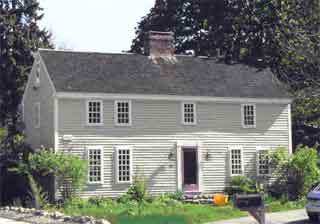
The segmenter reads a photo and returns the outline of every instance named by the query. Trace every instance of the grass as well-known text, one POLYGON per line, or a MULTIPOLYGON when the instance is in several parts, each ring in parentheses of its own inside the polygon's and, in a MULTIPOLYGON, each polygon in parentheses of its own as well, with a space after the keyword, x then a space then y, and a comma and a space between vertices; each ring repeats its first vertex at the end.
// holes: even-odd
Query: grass
POLYGON ((136 223, 171 224, 171 223, 178 224, 201 224, 206 222, 247 216, 247 213, 238 210, 229 205, 230 206, 219 207, 211 205, 201 205, 177 203, 172 205, 165 204, 151 203, 146 204, 143 208, 143 212, 139 217, 138 210, 136 205, 125 204, 112 202, 108 203, 103 205, 96 205, 88 203, 83 206, 67 206, 61 210, 63 213, 71 215, 79 215, 92 216, 109 220, 113 224, 125 224, 129 223, 132 224, 136 223))
MULTIPOLYGON (((212 221, 216 221, 228 219, 237 218, 248 216, 248 213, 239 210, 229 205, 221 207, 211 205, 185 204, 170 200, 165 202, 159 201, 155 201, 151 203, 146 203, 143 207, 140 216, 137 204, 132 202, 122 203, 118 203, 109 199, 105 199, 97 202, 83 199, 78 199, 69 203, 63 208, 61 210, 64 214, 75 215, 92 216, 109 220, 113 224, 145 224, 149 223, 158 224, 201 224, 212 221)), ((302 208, 306 205, 304 200, 292 202, 292 201, 279 200, 269 197, 267 197, 265 201, 269 206, 269 212, 276 212, 302 208)))
POLYGON ((276 212, 287 211, 297 209, 301 209, 305 207, 306 201, 307 200, 303 199, 295 201, 281 200, 277 200, 271 197, 267 197, 265 200, 265 202, 268 206, 269 204, 269 212, 276 212))

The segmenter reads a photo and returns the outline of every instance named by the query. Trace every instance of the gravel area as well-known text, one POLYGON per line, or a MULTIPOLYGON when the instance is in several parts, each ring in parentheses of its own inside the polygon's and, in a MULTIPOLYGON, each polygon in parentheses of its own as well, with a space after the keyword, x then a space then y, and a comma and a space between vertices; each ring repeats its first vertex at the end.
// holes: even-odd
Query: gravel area
POLYGON ((111 224, 105 220, 95 219, 94 217, 82 216, 68 216, 58 212, 49 212, 42 210, 28 209, 24 208, 12 207, 7 207, 3 208, 0 208, 0 217, 12 220, 35 224, 111 224))
POLYGON ((64 222, 63 220, 55 219, 49 217, 43 216, 36 216, 33 214, 22 213, 18 213, 13 211, 0 211, 0 217, 1 217, 13 220, 25 222, 35 224, 77 224, 74 222, 64 222))

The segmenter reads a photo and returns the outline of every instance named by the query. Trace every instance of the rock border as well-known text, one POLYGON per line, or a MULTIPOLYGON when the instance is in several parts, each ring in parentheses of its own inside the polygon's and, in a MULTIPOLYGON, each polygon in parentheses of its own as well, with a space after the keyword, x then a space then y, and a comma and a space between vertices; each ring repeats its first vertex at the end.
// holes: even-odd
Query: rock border
POLYGON ((69 222, 83 224, 110 224, 110 222, 106 220, 102 219, 97 219, 91 216, 69 216, 57 211, 51 212, 50 212, 43 210, 38 210, 34 208, 29 208, 17 207, 7 206, 5 207, 0 207, 0 211, 9 212, 15 212, 25 214, 31 214, 35 216, 36 217, 44 217, 49 218, 62 222, 69 222))

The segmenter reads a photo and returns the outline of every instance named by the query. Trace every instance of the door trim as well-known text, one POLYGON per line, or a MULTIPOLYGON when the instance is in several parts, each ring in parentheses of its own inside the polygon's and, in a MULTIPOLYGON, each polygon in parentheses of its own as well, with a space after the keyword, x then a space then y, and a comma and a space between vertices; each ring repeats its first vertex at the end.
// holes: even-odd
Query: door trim
POLYGON ((183 179, 182 175, 183 163, 182 158, 183 160, 183 148, 194 148, 197 152, 197 156, 198 176, 198 192, 202 192, 202 163, 201 142, 195 141, 177 141, 176 150, 177 148, 177 158, 176 156, 177 162, 177 190, 179 191, 183 191, 183 179))

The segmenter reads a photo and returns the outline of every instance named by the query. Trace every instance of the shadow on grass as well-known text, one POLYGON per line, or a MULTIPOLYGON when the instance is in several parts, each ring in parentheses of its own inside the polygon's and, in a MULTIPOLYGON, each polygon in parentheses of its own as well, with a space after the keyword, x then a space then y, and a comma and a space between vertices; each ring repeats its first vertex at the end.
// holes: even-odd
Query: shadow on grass
POLYGON ((112 219, 108 220, 113 224, 162 224, 191 224, 192 222, 185 217, 181 216, 166 216, 156 215, 138 216, 137 216, 118 215, 118 216, 109 217, 112 219))

